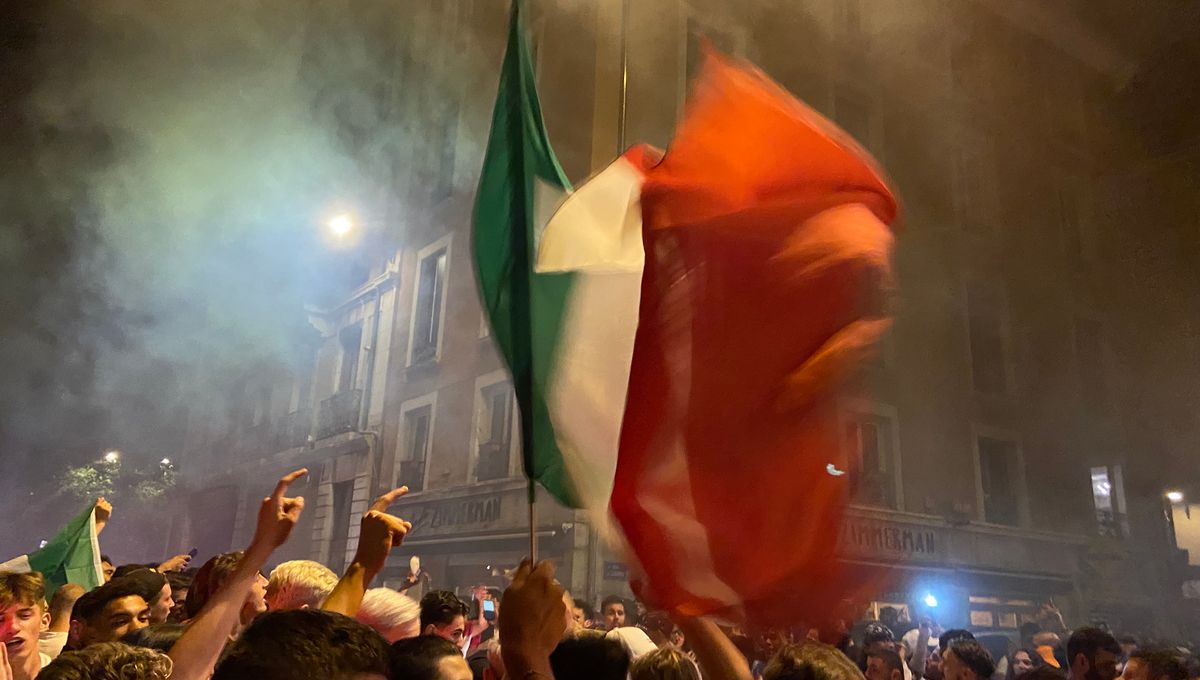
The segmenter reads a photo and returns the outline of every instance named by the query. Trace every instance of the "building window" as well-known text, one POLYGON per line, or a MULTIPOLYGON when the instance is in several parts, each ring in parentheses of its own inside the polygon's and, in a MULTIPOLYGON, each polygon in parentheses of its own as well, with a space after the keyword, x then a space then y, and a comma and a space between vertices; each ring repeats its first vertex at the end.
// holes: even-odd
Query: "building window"
POLYGON ((856 413, 849 418, 845 425, 846 449, 853 475, 851 479, 851 497, 853 502, 869 506, 897 508, 897 483, 894 426, 892 419, 882 415, 856 413))
POLYGON ((973 383, 977 391, 996 394, 1006 393, 1009 388, 1009 369, 1006 345, 1006 328, 1003 297, 992 290, 979 286, 971 286, 967 294, 969 334, 973 383))
POLYGON ((271 387, 265 385, 259 387, 256 391, 254 397, 251 415, 251 427, 257 427, 263 425, 267 420, 269 415, 271 396, 271 387))
POLYGON ((329 546, 329 555, 326 564, 337 573, 344 571, 351 518, 351 506, 353 498, 353 479, 332 484, 332 506, 331 521, 333 522, 329 546))
POLYGON ((480 408, 477 414, 478 449, 478 460, 476 470, 476 478, 481 481, 505 478, 509 476, 510 453, 512 441, 513 393, 511 386, 508 382, 500 382, 481 388, 480 393, 480 408))
POLYGON ((980 481, 983 499, 984 520, 989 523, 1017 526, 1020 519, 1019 513, 1020 467, 1017 444, 1012 441, 986 436, 980 436, 977 441, 979 461, 980 481))
POLYGON ((1128 535, 1128 526, 1125 511, 1125 499, 1122 474, 1120 465, 1094 467, 1090 468, 1090 476, 1093 500, 1097 521, 1098 530, 1101 535, 1118 538, 1128 535))
POLYGON ((410 357, 410 363, 415 364, 437 359, 440 344, 445 297, 446 273, 449 247, 445 245, 421 256, 418 262, 417 283, 410 357))
POLYGON ((433 408, 432 403, 405 411, 403 418, 404 424, 403 457, 400 462, 399 483, 408 486, 411 491, 421 491, 424 485, 426 465, 431 444, 432 432, 433 408))
POLYGON ((345 392, 355 388, 357 381, 357 374, 362 344, 362 325, 355 325, 342 329, 339 335, 339 342, 341 350, 341 360, 338 381, 338 392, 345 392))
POLYGON ((1081 401, 1090 414, 1102 414, 1106 412, 1109 402, 1109 392, 1104 355, 1104 333, 1102 323, 1078 316, 1075 320, 1075 347, 1078 365, 1081 401))

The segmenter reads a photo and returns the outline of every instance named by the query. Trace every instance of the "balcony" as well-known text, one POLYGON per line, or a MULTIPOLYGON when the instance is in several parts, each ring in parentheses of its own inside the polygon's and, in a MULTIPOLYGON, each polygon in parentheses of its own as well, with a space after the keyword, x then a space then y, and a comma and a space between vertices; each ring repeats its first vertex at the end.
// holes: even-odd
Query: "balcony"
POLYGON ((345 390, 321 401, 319 406, 316 439, 323 439, 341 433, 357 431, 362 394, 362 390, 345 390))
POLYGON ((425 469, 426 461, 423 459, 405 460, 400 461, 400 466, 398 484, 407 486, 409 490, 414 492, 423 490, 423 485, 425 474, 425 469))
POLYGON ((274 450, 279 451, 300 447, 305 445, 311 429, 311 410, 305 409, 291 412, 273 423, 272 442, 274 450))
POLYGON ((488 481, 509 478, 509 442, 488 442, 479 445, 479 457, 476 472, 477 481, 488 481))

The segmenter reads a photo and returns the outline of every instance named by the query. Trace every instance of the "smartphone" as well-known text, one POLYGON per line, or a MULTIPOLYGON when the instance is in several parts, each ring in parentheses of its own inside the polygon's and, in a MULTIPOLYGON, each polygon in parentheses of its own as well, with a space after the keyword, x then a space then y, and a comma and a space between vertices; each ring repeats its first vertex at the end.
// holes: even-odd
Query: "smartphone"
POLYGON ((483 600, 482 603, 483 614, 485 620, 492 621, 495 619, 495 601, 488 599, 490 600, 483 600))
POLYGON ((194 547, 187 553, 189 557, 194 558, 195 558, 198 553, 198 548, 194 547))

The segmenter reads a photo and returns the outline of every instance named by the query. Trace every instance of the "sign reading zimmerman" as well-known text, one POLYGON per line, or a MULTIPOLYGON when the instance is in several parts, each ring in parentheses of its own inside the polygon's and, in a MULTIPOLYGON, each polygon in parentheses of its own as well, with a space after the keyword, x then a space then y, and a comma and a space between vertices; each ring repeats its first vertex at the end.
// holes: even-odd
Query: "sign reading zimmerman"
POLYGON ((946 557, 943 537, 935 528, 913 524, 902 524, 885 521, 852 517, 843 518, 839 539, 838 553, 846 557, 886 558, 913 561, 940 561, 946 557))
POLYGON ((470 497, 428 503, 415 508, 411 519, 414 533, 420 531, 424 534, 438 534, 453 530, 458 531, 488 528, 501 519, 501 494, 470 497))

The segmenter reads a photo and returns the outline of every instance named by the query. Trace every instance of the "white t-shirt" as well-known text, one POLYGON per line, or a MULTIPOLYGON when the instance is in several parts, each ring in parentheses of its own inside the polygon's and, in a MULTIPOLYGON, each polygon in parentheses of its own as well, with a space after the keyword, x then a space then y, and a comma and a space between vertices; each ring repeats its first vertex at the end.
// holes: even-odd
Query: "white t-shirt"
POLYGON ((39 638, 38 645, 40 653, 50 659, 57 658, 65 646, 68 638, 68 632, 56 632, 46 631, 39 634, 39 638))

